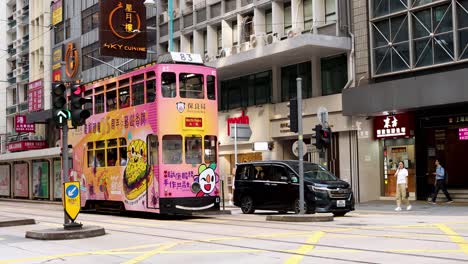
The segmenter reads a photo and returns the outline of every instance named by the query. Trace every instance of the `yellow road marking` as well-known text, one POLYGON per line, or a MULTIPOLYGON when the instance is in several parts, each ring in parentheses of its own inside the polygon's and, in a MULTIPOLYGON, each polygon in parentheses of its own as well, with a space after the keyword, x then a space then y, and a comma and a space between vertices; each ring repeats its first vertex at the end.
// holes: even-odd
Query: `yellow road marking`
POLYGON ((314 244, 318 242, 326 233, 322 231, 318 231, 313 234, 306 242, 308 245, 304 245, 302 246, 298 249, 292 252, 296 255, 292 256, 283 263, 287 264, 294 264, 298 263, 302 260, 304 256, 303 255, 313 250, 315 246, 314 244))
POLYGON ((187 250, 167 251, 163 251, 159 253, 164 254, 197 254, 216 253, 249 253, 262 252, 266 252, 266 250, 257 250, 251 249, 253 250, 245 249, 246 250, 241 249, 239 250, 187 250))
POLYGON ((437 227, 450 237, 450 239, 460 247, 461 251, 467 255, 468 255, 468 245, 467 241, 463 240, 465 239, 457 233, 452 229, 446 225, 442 224, 436 224, 437 227))
POLYGON ((171 244, 167 244, 153 250, 149 251, 142 255, 125 262, 122 264, 133 264, 138 263, 153 256, 161 253, 167 250, 168 249, 173 247, 179 244, 180 243, 169 243, 171 244))

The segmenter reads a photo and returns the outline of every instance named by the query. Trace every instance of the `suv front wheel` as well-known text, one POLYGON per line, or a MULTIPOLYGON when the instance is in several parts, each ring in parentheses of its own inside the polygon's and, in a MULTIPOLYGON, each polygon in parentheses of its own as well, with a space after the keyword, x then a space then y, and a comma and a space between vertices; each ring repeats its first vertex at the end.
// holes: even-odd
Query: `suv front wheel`
POLYGON ((249 196, 244 196, 241 200, 241 209, 244 214, 250 214, 254 213, 255 209, 253 207, 253 199, 249 196))

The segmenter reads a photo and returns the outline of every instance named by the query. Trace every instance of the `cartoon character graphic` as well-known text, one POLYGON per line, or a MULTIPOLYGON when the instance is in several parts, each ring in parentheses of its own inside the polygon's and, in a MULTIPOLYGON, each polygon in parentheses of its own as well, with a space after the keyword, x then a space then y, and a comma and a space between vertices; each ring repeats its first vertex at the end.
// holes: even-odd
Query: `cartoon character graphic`
POLYGON ((201 164, 198 169, 199 175, 195 176, 194 186, 192 186, 192 189, 198 191, 196 195, 197 197, 204 196, 210 196, 216 188, 216 184, 218 181, 218 177, 215 172, 216 167, 216 163, 211 163, 208 167, 204 164, 201 164), (197 189, 193 187, 198 184, 197 189))
POLYGON ((153 176, 153 172, 152 167, 147 164, 147 151, 145 141, 138 139, 131 141, 127 148, 128 155, 128 161, 124 172, 123 179, 123 188, 127 199, 132 200, 138 197, 145 192, 147 184, 150 185, 152 181, 153 176))

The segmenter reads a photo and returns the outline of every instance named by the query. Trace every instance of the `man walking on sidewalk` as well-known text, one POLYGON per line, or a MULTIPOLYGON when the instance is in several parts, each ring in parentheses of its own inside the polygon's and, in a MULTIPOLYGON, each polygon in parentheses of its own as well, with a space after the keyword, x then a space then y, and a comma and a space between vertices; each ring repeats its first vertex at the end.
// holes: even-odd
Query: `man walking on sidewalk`
POLYGON ((436 167, 436 171, 432 174, 434 174, 436 178, 435 189, 432 197, 432 201, 429 203, 436 204, 435 202, 439 191, 441 188, 447 199, 447 203, 452 203, 453 201, 450 196, 450 195, 447 190, 445 183, 446 179, 446 175, 445 170, 440 164, 439 160, 437 158, 435 162, 436 167))

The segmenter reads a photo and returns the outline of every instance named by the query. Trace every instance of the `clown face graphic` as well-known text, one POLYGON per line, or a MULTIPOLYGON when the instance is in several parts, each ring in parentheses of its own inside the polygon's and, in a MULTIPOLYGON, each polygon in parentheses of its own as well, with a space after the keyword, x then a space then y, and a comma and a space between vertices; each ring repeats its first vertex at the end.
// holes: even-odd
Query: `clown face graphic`
POLYGON ((195 178, 195 182, 198 183, 199 187, 199 192, 198 190, 197 196, 209 196, 215 189, 216 188, 217 176, 215 172, 216 165, 211 163, 208 167, 204 164, 202 164, 199 168, 199 175, 195 178))

